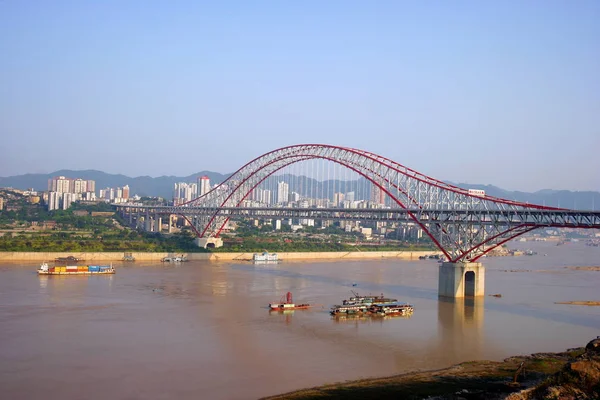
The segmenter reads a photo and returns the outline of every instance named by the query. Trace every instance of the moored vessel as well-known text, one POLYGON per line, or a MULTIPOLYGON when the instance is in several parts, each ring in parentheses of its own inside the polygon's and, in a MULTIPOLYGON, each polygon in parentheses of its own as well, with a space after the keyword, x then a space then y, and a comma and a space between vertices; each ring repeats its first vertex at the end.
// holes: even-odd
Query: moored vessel
POLYGON ((396 304, 373 305, 368 308, 368 312, 375 316, 408 316, 412 315, 414 311, 414 307, 412 305, 404 303, 398 303, 396 304))
POLYGON ((352 291, 354 296, 346 300, 343 300, 342 305, 365 305, 367 306, 373 304, 389 304, 397 302, 399 300, 391 298, 387 298, 382 294, 379 296, 373 295, 361 296, 356 292, 352 291))
POLYGON ((352 290, 353 297, 342 301, 342 305, 335 305, 331 307, 330 314, 334 316, 351 315, 386 316, 411 316, 415 308, 411 305, 406 303, 398 303, 398 299, 388 298, 383 295, 372 295, 362 296, 352 290))
POLYGON ((85 260, 72 256, 68 256, 66 257, 61 257, 55 258, 55 262, 66 263, 67 263, 76 262, 74 263, 85 261, 85 260))
POLYGON ((368 305, 364 304, 352 304, 350 305, 335 305, 330 309, 330 314, 335 316, 343 314, 353 315, 356 314, 362 314, 366 313, 368 309, 368 305))
POLYGON ((266 251, 260 254, 258 253, 253 253, 253 261, 278 261, 278 257, 277 253, 269 253, 266 251))
POLYGON ((73 265, 59 266, 49 267, 47 263, 43 262, 37 271, 38 275, 85 275, 108 274, 114 274, 115 270, 112 265, 89 265, 83 266, 79 265, 73 265))
POLYGON ((164 262, 186 262, 188 258, 182 255, 181 256, 167 257, 162 258, 161 261, 164 262))
POLYGON ((311 305, 306 303, 300 304, 296 304, 293 302, 292 293, 290 292, 286 292, 288 293, 281 298, 280 302, 274 303, 269 303, 269 309, 272 311, 282 311, 300 309, 306 309, 311 307, 311 305))

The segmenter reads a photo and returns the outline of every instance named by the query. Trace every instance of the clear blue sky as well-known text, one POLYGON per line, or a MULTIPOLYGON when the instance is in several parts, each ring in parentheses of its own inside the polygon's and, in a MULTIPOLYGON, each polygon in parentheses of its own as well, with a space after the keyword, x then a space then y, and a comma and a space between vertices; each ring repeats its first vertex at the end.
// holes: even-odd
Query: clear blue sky
POLYGON ((204 169, 230 173, 254 157, 281 146, 300 143, 325 143, 356 147, 378 153, 436 178, 460 182, 493 184, 507 189, 532 191, 544 188, 600 191, 600 1, 340 1, 40 1, 0 0, 0 176, 70 169, 96 169, 133 176, 188 175, 204 169))

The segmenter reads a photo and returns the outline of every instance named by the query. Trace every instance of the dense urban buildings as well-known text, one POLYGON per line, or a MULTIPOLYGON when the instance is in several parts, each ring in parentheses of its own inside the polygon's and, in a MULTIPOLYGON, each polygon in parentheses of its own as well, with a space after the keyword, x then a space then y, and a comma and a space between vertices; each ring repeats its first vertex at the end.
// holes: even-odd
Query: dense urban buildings
POLYGON ((101 189, 99 192, 99 198, 112 203, 123 203, 127 202, 130 198, 130 190, 128 184, 122 187, 110 188, 101 189))
POLYGON ((70 207, 72 203, 81 200, 96 200, 95 187, 95 181, 91 180, 85 180, 78 178, 74 179, 61 176, 48 179, 48 193, 44 196, 49 210, 66 209, 70 207))
POLYGON ((65 210, 69 208, 73 202, 82 201, 105 201, 115 203, 122 203, 127 202, 130 198, 130 189, 128 185, 121 187, 101 189, 96 197, 96 182, 93 180, 87 180, 79 178, 70 178, 63 176, 58 176, 48 180, 48 192, 43 195, 44 199, 49 211, 61 209, 65 210))
POLYGON ((196 183, 192 183, 180 182, 174 184, 173 197, 173 204, 178 205, 183 204, 192 200, 196 198, 204 195, 212 189, 210 183, 210 178, 207 176, 202 176, 198 178, 196 183))

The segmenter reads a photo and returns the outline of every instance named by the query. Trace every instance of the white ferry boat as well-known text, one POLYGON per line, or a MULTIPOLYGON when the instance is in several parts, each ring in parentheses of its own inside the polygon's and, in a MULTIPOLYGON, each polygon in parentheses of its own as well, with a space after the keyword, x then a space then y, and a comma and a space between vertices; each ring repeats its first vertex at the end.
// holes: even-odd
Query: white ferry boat
POLYGON ((266 251, 260 254, 258 253, 253 253, 253 261, 278 261, 278 257, 277 253, 269 253, 266 251))

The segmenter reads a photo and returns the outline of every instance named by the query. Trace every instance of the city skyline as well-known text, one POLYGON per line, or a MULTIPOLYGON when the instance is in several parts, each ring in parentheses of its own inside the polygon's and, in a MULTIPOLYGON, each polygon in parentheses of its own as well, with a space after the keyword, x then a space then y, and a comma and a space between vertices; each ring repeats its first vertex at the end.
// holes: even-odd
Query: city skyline
POLYGON ((490 184, 509 190, 533 192, 541 189, 600 190, 600 159, 596 154, 600 143, 600 54, 598 48, 600 4, 594 1, 537 3, 533 2, 407 4, 392 2, 373 4, 350 3, 254 4, 239 2, 206 4, 184 1, 175 6, 108 1, 101 4, 54 2, 53 3, 0 2, 0 46, 7 61, 0 66, 0 130, 7 145, 0 148, 0 177, 32 173, 47 173, 63 169, 92 169, 131 176, 185 176, 202 169, 231 173, 252 159, 279 147, 302 143, 320 143, 360 148, 386 157, 437 179, 470 184, 490 184))

